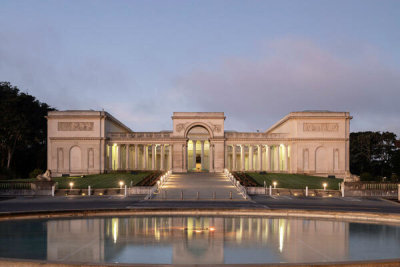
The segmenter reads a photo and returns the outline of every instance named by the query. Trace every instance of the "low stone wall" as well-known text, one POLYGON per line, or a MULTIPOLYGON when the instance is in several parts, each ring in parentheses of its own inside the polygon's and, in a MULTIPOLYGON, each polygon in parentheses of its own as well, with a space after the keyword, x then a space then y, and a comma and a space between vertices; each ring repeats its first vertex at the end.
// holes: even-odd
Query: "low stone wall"
POLYGON ((149 194, 152 188, 152 186, 136 186, 128 189, 128 194, 131 195, 145 195, 149 194))
MULTIPOLYGON (((272 196, 306 196, 306 190, 304 189, 293 189, 279 188, 273 189, 272 187, 272 196)), ((341 192, 338 190, 333 190, 313 189, 309 189, 308 192, 308 196, 311 197, 334 197, 341 196, 341 192)), ((246 187, 248 195, 269 195, 269 188, 259 187, 246 187)))
POLYGON ((12 189, 8 190, 0 190, 0 196, 36 196, 50 196, 51 194, 51 189, 49 190, 42 190, 24 189, 12 189))
POLYGON ((398 199, 399 195, 399 185, 396 183, 390 183, 368 182, 344 182, 344 195, 350 197, 380 197, 390 199, 398 199))

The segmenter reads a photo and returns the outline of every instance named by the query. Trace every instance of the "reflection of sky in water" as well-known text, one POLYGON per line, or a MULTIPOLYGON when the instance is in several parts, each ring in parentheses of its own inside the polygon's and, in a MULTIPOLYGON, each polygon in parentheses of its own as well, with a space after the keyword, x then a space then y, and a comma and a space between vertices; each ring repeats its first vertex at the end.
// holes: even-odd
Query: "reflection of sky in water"
POLYGON ((385 225, 350 223, 349 228, 350 237, 349 240, 350 260, 365 259, 373 258, 377 259, 400 258, 400 227, 385 225))
POLYGON ((400 256, 400 226, 394 226, 302 219, 284 219, 253 217, 120 217, 106 218, 9 221, 0 222, 0 257, 35 259, 45 259, 54 261, 139 263, 168 264, 187 264, 191 263, 208 264, 303 262, 320 262, 395 258, 400 256))

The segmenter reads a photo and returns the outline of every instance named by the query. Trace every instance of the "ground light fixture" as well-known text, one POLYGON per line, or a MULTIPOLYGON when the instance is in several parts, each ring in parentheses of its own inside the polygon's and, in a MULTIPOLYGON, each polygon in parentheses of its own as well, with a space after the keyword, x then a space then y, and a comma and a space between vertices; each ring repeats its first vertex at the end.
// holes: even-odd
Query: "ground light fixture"
POLYGON ((71 182, 69 184, 71 191, 73 188, 74 184, 75 183, 71 182))
POLYGON ((277 183, 275 180, 273 183, 274 189, 276 189, 277 183))
POLYGON ((122 188, 122 187, 124 184, 124 182, 122 181, 119 182, 120 188, 121 190, 122 188))
POLYGON ((326 191, 327 185, 327 183, 323 183, 324 191, 326 191))

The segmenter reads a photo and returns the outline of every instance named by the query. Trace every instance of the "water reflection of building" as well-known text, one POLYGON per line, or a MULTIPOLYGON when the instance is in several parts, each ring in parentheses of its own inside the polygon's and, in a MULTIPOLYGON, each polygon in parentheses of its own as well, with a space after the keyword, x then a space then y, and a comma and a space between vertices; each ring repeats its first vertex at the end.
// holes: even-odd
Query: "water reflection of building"
POLYGON ((70 220, 53 220, 47 222, 47 259, 54 261, 100 262, 104 261, 104 223, 103 219, 72 219, 70 220))
POLYGON ((88 219, 52 221, 48 223, 48 260, 65 260, 103 262, 167 263, 180 264, 192 263, 205 264, 235 263, 296 262, 324 261, 333 260, 346 260, 348 256, 348 223, 332 221, 317 221, 298 219, 285 219, 238 217, 233 218, 199 217, 133 217, 129 218, 88 219))

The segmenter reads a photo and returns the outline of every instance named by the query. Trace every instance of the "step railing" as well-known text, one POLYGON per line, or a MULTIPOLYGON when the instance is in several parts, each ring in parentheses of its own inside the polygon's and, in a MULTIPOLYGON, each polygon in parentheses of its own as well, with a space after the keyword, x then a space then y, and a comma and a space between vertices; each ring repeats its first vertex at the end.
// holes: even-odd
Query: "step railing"
POLYGON ((160 178, 157 182, 151 189, 149 193, 149 194, 146 195, 145 200, 151 199, 156 192, 160 192, 162 187, 167 181, 169 177, 172 173, 172 171, 170 170, 160 177, 160 178))
POLYGON ((242 196, 246 199, 250 199, 249 194, 248 196, 247 191, 245 187, 241 185, 239 181, 230 173, 228 169, 224 169, 224 173, 226 177, 228 177, 231 182, 237 189, 242 196))

